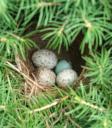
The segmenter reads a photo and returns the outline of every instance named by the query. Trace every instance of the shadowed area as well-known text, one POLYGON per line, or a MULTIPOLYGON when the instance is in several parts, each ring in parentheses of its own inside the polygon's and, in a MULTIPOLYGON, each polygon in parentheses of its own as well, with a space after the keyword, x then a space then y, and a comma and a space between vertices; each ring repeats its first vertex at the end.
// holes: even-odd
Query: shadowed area
MULTIPOLYGON (((84 65, 84 61, 81 56, 80 49, 80 43, 82 38, 81 34, 71 45, 69 48, 69 49, 67 52, 65 48, 62 48, 60 53, 58 54, 55 49, 55 51, 54 51, 57 55, 59 59, 65 59, 71 62, 74 70, 76 70, 77 73, 80 74, 82 70, 81 66, 84 65)), ((31 39, 36 42, 37 42, 38 45, 40 49, 45 48, 45 47, 47 43, 48 42, 41 39, 41 34, 36 34, 32 36, 31 39)), ((31 60, 31 57, 34 51, 38 50, 36 49, 31 49, 33 50, 29 51, 29 57, 31 60)))

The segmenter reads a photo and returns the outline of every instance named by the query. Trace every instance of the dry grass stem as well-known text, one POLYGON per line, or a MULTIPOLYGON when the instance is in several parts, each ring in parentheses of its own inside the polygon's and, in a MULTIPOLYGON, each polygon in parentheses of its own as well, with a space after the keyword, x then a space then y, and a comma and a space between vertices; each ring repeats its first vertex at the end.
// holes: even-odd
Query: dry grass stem
POLYGON ((23 76, 24 80, 25 80, 24 85, 24 90, 23 90, 25 94, 29 94, 29 96, 35 95, 42 91, 45 91, 49 89, 48 87, 43 87, 42 85, 38 84, 37 78, 36 77, 31 68, 31 66, 28 62, 24 61, 18 56, 16 56, 16 65, 13 64, 9 62, 7 62, 8 66, 13 69, 13 70, 17 72, 22 76, 23 76))

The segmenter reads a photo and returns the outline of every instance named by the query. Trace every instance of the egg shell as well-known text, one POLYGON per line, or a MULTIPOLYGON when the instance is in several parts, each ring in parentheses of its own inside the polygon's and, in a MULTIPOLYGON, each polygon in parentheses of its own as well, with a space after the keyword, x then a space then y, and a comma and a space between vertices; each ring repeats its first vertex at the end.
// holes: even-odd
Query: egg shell
POLYGON ((32 60, 35 66, 40 67, 45 67, 49 69, 52 69, 56 66, 57 62, 57 56, 55 55, 56 54, 51 51, 46 49, 42 49, 40 50, 39 50, 35 52, 34 53, 32 56, 32 60))
POLYGON ((56 74, 58 74, 64 70, 67 69, 72 69, 72 67, 71 63, 65 60, 60 60, 57 64, 55 70, 56 74))
POLYGON ((77 80, 77 76, 78 77, 76 72, 72 69, 66 69, 64 70, 57 75, 56 81, 58 85, 58 86, 63 87, 70 87, 68 86, 75 84, 73 83, 77 80))
POLYGON ((51 86, 55 84, 56 77, 55 73, 51 70, 46 68, 40 67, 37 72, 36 75, 37 79, 39 84, 43 86, 51 86))

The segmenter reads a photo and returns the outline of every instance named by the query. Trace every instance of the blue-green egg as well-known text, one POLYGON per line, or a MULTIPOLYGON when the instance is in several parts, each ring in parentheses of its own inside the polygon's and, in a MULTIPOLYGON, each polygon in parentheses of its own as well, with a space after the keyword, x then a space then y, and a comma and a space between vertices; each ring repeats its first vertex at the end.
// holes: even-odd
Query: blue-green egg
POLYGON ((55 69, 55 73, 58 74, 64 70, 67 69, 72 69, 72 67, 71 63, 65 60, 60 60, 57 64, 55 69))

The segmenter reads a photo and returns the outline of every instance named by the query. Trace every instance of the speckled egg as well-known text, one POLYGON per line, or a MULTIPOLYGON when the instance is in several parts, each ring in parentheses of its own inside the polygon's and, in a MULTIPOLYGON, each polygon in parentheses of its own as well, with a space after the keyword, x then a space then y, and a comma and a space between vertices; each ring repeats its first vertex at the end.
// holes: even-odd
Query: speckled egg
POLYGON ((74 85, 72 84, 76 81, 77 77, 78 77, 76 72, 72 69, 66 69, 64 70, 57 75, 56 81, 58 85, 58 86, 63 87, 67 87, 71 85, 74 85))
POLYGON ((72 69, 72 67, 71 63, 66 60, 60 60, 57 64, 55 69, 55 73, 58 74, 64 70, 67 69, 72 69))
POLYGON ((51 86, 55 84, 56 77, 55 73, 51 70, 46 68, 41 68, 43 67, 39 68, 36 74, 37 79, 39 84, 45 86, 51 86))
POLYGON ((43 50, 39 50, 35 52, 34 53, 32 56, 32 60, 35 66, 40 67, 45 67, 49 69, 52 69, 56 66, 57 62, 57 56, 56 56, 54 52, 53 54, 53 52, 46 49, 41 49, 43 50))

